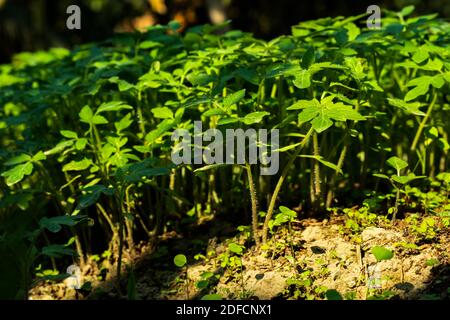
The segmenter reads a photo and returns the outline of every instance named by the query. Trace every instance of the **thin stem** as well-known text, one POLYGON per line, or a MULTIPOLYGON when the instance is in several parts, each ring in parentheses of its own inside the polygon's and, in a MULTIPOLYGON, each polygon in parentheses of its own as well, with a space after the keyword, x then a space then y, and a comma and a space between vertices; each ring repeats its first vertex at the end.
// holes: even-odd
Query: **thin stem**
POLYGON ((300 144, 297 148, 292 156, 291 156, 283 170, 272 195, 270 202, 265 219, 264 226, 263 225, 262 235, 263 243, 267 242, 269 223, 272 217, 274 208, 275 206, 276 200, 286 177, 290 168, 301 151, 308 141, 313 132, 313 128, 310 128, 300 144))
POLYGON ((430 116, 437 99, 437 94, 435 93, 425 116, 422 120, 417 131, 410 149, 410 151, 414 152, 424 128, 430 116))
POLYGON ((251 165, 247 163, 246 166, 247 173, 249 186, 251 202, 252 210, 252 219, 253 237, 257 246, 260 242, 259 238, 258 227, 257 201, 257 196, 254 182, 251 169, 251 165))

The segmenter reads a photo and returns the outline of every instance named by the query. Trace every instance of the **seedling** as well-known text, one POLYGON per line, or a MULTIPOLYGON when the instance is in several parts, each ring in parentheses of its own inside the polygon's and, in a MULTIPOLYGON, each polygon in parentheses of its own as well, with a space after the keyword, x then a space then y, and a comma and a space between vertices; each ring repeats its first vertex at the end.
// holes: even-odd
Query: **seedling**
POLYGON ((425 178, 425 176, 417 176, 413 173, 409 173, 408 175, 401 175, 402 170, 408 167, 408 163, 405 161, 397 157, 391 157, 385 162, 390 166, 396 170, 396 174, 389 176, 382 174, 374 174, 374 176, 384 179, 388 180, 391 184, 396 192, 395 205, 389 213, 393 214, 392 215, 392 223, 394 223, 398 212, 400 193, 402 190, 404 193, 404 189, 406 185, 415 180, 425 178))

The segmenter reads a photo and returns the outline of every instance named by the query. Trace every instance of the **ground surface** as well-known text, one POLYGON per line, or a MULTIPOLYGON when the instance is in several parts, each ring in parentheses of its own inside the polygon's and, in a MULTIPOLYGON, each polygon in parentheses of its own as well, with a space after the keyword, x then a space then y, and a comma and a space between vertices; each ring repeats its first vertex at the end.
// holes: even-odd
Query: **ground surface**
POLYGON ((237 236, 232 227, 222 222, 210 222, 200 226, 198 232, 187 234, 168 233, 163 236, 158 245, 140 244, 131 255, 128 251, 124 258, 134 266, 132 279, 125 274, 120 294, 113 276, 108 276, 100 281, 102 270, 112 269, 107 259, 91 258, 82 271, 82 281, 91 283, 92 289, 76 292, 63 283, 45 283, 34 288, 31 293, 31 299, 116 299, 127 298, 131 291, 136 299, 198 299, 207 294, 216 293, 227 299, 322 299, 327 297, 327 290, 336 290, 344 299, 366 299, 370 297, 410 299, 449 299, 450 293, 450 234, 446 232, 438 234, 432 242, 416 246, 407 245, 415 241, 400 221, 393 226, 368 227, 356 236, 343 232, 343 220, 337 217, 330 220, 317 221, 312 218, 293 223, 290 235, 287 228, 279 230, 268 245, 248 248, 242 256, 242 266, 221 265, 230 242, 245 244, 245 236, 241 234, 237 236), (382 246, 395 252, 393 259, 378 262, 369 250, 375 246, 382 246), (188 267, 179 269, 173 265, 173 257, 181 252, 188 256, 188 267), (198 283, 207 272, 215 273, 202 283, 198 283), (197 234, 197 238, 190 235, 197 234))

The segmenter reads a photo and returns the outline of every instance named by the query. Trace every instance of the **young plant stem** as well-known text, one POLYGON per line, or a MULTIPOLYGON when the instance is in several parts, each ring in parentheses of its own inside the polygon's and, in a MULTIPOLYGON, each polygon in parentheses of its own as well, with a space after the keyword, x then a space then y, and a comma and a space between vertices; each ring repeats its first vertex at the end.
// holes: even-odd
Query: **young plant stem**
POLYGON ((122 261, 124 242, 124 217, 122 203, 123 205, 123 191, 121 187, 119 190, 119 197, 114 197, 116 198, 117 206, 117 211, 119 223, 119 248, 117 266, 117 274, 118 288, 120 292, 121 269, 122 265, 122 261))
MULTIPOLYGON (((313 178, 314 184, 313 190, 315 195, 315 201, 313 204, 314 209, 316 212, 319 211, 322 204, 321 189, 320 167, 319 161, 318 160, 314 160, 314 174, 313 178)), ((318 142, 317 133, 313 133, 313 148, 314 156, 318 157, 319 155, 320 157, 320 151, 318 142)))
POLYGON ((398 205, 400 194, 400 188, 396 188, 396 197, 394 210, 392 219, 391 223, 394 224, 396 219, 396 217, 398 210, 398 205))
POLYGON ((253 238, 257 246, 260 244, 258 225, 257 199, 257 195, 256 193, 255 186, 251 169, 251 165, 247 163, 246 166, 248 181, 250 193, 252 212, 252 228, 253 238))
POLYGON ((311 127, 293 154, 292 154, 284 168, 279 178, 271 198, 270 202, 265 219, 262 232, 262 242, 265 243, 267 242, 269 225, 269 222, 272 218, 273 213, 276 201, 284 181, 288 173, 290 168, 300 153, 303 148, 307 143, 313 132, 313 128, 311 127))
POLYGON ((335 186, 336 180, 337 175, 342 168, 347 152, 348 148, 346 144, 342 149, 339 157, 337 165, 337 169, 333 175, 330 185, 333 186, 329 190, 327 196, 326 203, 326 207, 329 208, 331 207, 334 197, 334 192, 333 188, 335 186))
POLYGON ((421 135, 434 107, 435 104, 437 99, 437 95, 438 94, 434 93, 432 100, 428 108, 427 112, 425 116, 422 120, 416 133, 413 142, 411 146, 410 151, 413 152, 415 151, 419 140, 421 135))
POLYGON ((298 272, 298 268, 297 265, 295 252, 293 242, 293 232, 291 222, 288 222, 288 224, 289 244, 292 254, 293 259, 293 263, 294 269, 296 273, 298 272))

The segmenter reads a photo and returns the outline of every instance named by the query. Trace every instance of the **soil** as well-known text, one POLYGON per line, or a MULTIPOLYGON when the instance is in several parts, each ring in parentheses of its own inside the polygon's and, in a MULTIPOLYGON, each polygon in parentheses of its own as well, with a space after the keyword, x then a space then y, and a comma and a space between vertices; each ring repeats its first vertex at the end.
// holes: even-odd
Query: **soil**
MULTIPOLYGON (((232 237, 234 228, 226 223, 211 222, 198 227, 203 232, 193 232, 189 234, 165 233, 154 247, 145 243, 138 244, 131 254, 128 250, 125 255, 125 265, 132 265, 136 285, 133 291, 136 299, 199 299, 207 293, 218 293, 225 299, 286 299, 299 298, 320 299, 325 297, 319 293, 332 288, 348 299, 366 299, 375 292, 389 292, 389 298, 406 299, 449 299, 450 293, 450 233, 441 233, 430 243, 425 243, 413 249, 404 245, 415 241, 402 225, 401 221, 393 227, 368 227, 355 237, 342 232, 342 220, 338 218, 321 221, 306 219, 294 224, 290 234, 287 229, 279 229, 267 246, 251 246, 242 256, 242 267, 221 267, 220 255, 227 251, 229 241, 245 244, 246 239, 242 234, 232 237), (289 280, 303 276, 307 270, 311 283, 309 288, 298 289, 309 291, 308 295, 293 295, 289 280), (371 250, 375 245, 391 249, 395 253, 393 259, 377 262, 371 250), (173 257, 180 252, 188 256, 188 266, 180 269, 173 265, 173 257), (204 272, 213 272, 218 278, 210 278, 206 289, 198 289, 196 285, 204 272), (194 259, 196 254, 207 256, 207 252, 214 252, 209 258, 194 259)), ((30 299, 127 299, 127 283, 131 277, 125 273, 119 287, 112 271, 99 280, 102 270, 114 270, 114 266, 107 260, 97 261, 91 257, 82 270, 82 283, 90 282, 92 287, 82 290, 69 289, 65 283, 42 283, 30 291, 30 299)))

